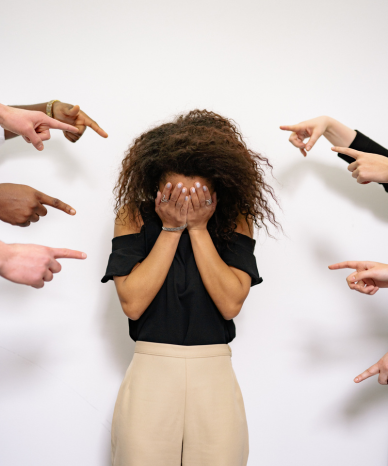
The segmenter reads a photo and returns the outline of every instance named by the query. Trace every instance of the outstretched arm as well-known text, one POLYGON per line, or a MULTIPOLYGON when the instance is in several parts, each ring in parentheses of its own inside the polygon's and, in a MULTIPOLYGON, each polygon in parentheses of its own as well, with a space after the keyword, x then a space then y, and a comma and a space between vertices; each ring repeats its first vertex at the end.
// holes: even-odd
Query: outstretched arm
POLYGON ((59 129, 74 133, 78 133, 78 128, 65 123, 60 122, 38 111, 31 111, 14 108, 0 104, 0 126, 9 131, 21 135, 27 143, 32 143, 37 150, 44 150, 43 141, 50 139, 50 129, 59 129))
POLYGON ((290 136, 289 140, 294 146, 298 148, 303 155, 306 156, 308 151, 310 151, 321 136, 324 136, 332 145, 344 147, 349 147, 357 135, 356 131, 346 126, 333 118, 326 116, 321 116, 316 118, 299 123, 295 125, 290 125, 280 126, 280 129, 293 132, 290 136), (306 138, 309 140, 305 142, 306 138))
POLYGON ((50 282, 53 278, 53 274, 57 273, 61 271, 61 264, 56 260, 62 258, 81 259, 86 259, 86 254, 82 252, 67 249, 53 248, 38 245, 26 244, 6 244, 0 241, 0 276, 15 283, 28 285, 37 288, 42 288, 45 282, 50 282))
MULTIPOLYGON (((87 127, 89 127, 102 137, 107 138, 108 134, 91 118, 76 105, 55 101, 52 106, 52 117, 56 120, 73 126, 78 129, 78 133, 72 133, 68 131, 64 131, 65 137, 71 142, 75 142, 81 138, 87 127)), ((11 108, 33 111, 38 111, 46 114, 46 111, 48 102, 30 105, 12 105, 11 108)), ((17 134, 7 130, 5 132, 5 139, 9 139, 17 136, 17 134)))
POLYGON ((357 270, 350 274, 346 279, 348 285, 350 289, 358 291, 364 294, 374 295, 380 288, 388 288, 388 265, 386 264, 369 261, 344 261, 346 262, 337 263, 329 266, 329 270, 336 270, 348 268, 357 270))

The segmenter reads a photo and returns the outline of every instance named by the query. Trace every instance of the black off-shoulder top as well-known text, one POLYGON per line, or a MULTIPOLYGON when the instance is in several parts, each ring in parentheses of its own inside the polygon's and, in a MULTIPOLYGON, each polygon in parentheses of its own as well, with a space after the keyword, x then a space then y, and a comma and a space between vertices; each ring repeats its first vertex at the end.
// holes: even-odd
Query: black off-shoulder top
MULTIPOLYGON (((185 230, 180 239, 175 256, 165 281, 155 298, 139 319, 135 321, 129 319, 129 332, 132 339, 151 342, 191 346, 195 345, 226 344, 233 340, 236 334, 234 320, 225 320, 210 297, 203 283, 195 261, 189 234, 185 230)), ((162 224, 157 214, 146 214, 142 209, 141 213, 144 223, 139 233, 116 237, 112 241, 113 246, 105 275, 102 279, 103 284, 115 276, 124 276, 129 274, 135 265, 145 259, 153 247, 161 231, 162 224)), ((218 251, 224 262, 247 273, 251 278, 253 286, 262 282, 258 272, 254 253, 255 241, 248 236, 236 233, 230 245, 218 251)))

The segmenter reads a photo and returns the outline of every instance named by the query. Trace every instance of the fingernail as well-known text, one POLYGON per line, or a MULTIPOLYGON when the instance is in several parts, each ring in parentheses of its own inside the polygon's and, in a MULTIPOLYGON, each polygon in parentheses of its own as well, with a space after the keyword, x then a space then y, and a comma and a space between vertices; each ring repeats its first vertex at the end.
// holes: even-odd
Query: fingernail
POLYGON ((201 183, 197 182, 195 184, 197 188, 200 188, 200 184, 201 183))
POLYGON ((205 186, 203 186, 203 191, 207 191, 207 187, 205 186))
POLYGON ((182 193, 185 193, 186 192, 186 188, 183 188, 182 191, 182 193))
POLYGON ((44 147, 42 143, 41 145, 38 146, 38 150, 43 150, 44 147))
POLYGON ((185 199, 185 201, 188 201, 189 197, 190 196, 186 196, 185 199))
POLYGON ((191 189, 192 194, 193 193, 195 193, 195 189, 193 186, 191 189))
POLYGON ((86 253, 82 253, 82 257, 83 259, 87 258, 87 254, 86 253))
POLYGON ((177 187, 180 188, 182 187, 182 183, 178 183, 177 187))
POLYGON ((171 183, 169 181, 166 185, 167 188, 170 188, 171 187, 171 183))
POLYGON ((73 209, 70 209, 70 213, 71 215, 75 215, 76 213, 77 212, 73 209))
POLYGON ((310 146, 306 146, 306 150, 309 151, 310 151, 311 147, 310 146))

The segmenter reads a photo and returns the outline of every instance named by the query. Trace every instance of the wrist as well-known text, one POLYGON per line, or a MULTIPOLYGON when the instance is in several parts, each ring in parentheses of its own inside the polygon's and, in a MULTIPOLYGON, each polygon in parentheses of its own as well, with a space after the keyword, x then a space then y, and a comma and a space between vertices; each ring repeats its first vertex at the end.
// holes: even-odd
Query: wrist
POLYGON ((9 112, 9 110, 8 106, 1 104, 0 105, 0 124, 2 127, 5 122, 7 113, 9 112))
POLYGON ((9 245, 1 241, 0 242, 0 276, 2 276, 2 270, 8 258, 9 254, 9 245))
POLYGON ((337 136, 340 124, 338 121, 333 118, 325 116, 325 124, 326 128, 324 133, 323 135, 331 142, 332 138, 337 136))
POLYGON ((182 234, 184 230, 185 229, 180 230, 172 231, 163 230, 163 228, 160 234, 161 234, 164 236, 172 238, 179 238, 182 234))
POLYGON ((336 120, 328 116, 321 116, 322 120, 325 130, 323 134, 325 137, 326 135, 326 133, 330 133, 332 130, 336 120))
POLYGON ((56 119, 55 114, 55 108, 58 103, 60 103, 60 101, 58 100, 52 100, 46 103, 45 113, 50 117, 56 119))
POLYGON ((200 235, 201 235, 208 232, 207 227, 208 226, 203 226, 205 227, 196 227, 188 228, 188 231, 191 236, 200 235))

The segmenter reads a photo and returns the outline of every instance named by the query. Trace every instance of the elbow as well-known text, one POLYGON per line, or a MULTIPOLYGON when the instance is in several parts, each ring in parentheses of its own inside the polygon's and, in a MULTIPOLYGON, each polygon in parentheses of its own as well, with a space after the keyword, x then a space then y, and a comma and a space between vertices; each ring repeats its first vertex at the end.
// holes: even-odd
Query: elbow
POLYGON ((122 308, 124 313, 130 320, 135 321, 139 319, 143 313, 145 309, 143 309, 138 306, 134 305, 133 303, 129 303, 121 302, 122 308))
POLYGON ((240 312, 242 308, 242 303, 228 303, 227 305, 223 306, 220 310, 221 313, 225 320, 231 320, 235 318, 240 312))

